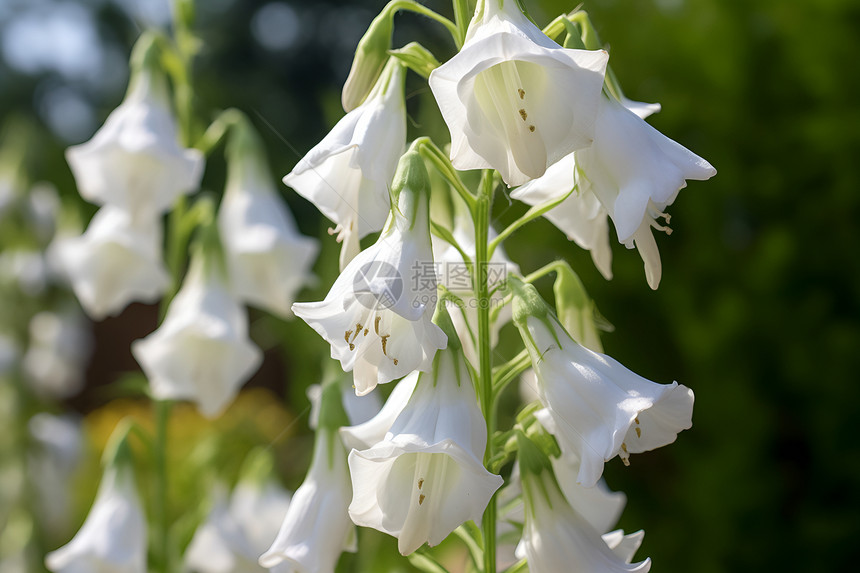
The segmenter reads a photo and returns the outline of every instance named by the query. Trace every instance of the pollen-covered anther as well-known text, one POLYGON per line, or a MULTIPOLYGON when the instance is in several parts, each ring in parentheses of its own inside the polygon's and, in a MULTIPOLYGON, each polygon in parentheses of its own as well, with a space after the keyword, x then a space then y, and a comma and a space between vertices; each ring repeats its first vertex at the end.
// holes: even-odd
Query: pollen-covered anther
POLYGON ((517 91, 518 95, 520 99, 524 99, 525 95, 525 90, 521 88, 520 87, 517 91))
POLYGON ((528 114, 524 108, 520 108, 518 111, 520 116, 524 122, 525 121, 526 121, 528 117, 528 114))
POLYGON ((418 501, 419 505, 422 505, 424 500, 426 496, 424 494, 420 494, 419 497, 418 501))
POLYGON ((528 125, 530 126, 528 128, 531 133, 535 132, 536 128, 534 125, 528 125))
POLYGON ((423 487, 424 479, 425 478, 420 478, 418 481, 417 486, 419 490, 423 487))
POLYGON ((625 443, 622 443, 621 448, 621 449, 623 453, 619 453, 619 456, 625 466, 629 466, 630 464, 629 457, 629 453, 628 451, 625 443))
POLYGON ((349 345, 349 348, 351 351, 355 349, 355 345, 350 341, 350 336, 352 335, 353 331, 348 329, 345 333, 344 338, 345 342, 349 345))
POLYGON ((375 318, 374 325, 374 329, 376 334, 379 335, 379 325, 381 318, 381 316, 376 316, 375 318))

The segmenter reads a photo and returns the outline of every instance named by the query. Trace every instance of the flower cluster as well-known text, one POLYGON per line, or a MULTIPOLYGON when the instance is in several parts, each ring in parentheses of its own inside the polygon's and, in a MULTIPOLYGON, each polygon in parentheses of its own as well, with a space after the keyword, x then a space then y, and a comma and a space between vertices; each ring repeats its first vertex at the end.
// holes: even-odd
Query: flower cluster
MULTIPOLYGON (((424 570, 443 571, 430 550, 456 531, 479 571, 495 573, 501 564, 519 572, 647 572, 651 559, 633 561, 644 534, 613 530, 626 500, 603 482, 604 464, 668 445, 692 425, 693 393, 686 385, 652 383, 601 352, 600 330, 608 328, 571 266, 558 260, 524 277, 501 245, 526 223, 543 215, 587 251, 604 277, 611 278, 610 220, 622 245, 639 248, 650 287, 660 283, 661 263, 651 229, 670 230, 658 222, 689 180, 705 180, 716 174, 711 164, 649 126, 644 119, 660 107, 624 98, 584 11, 561 16, 542 32, 512 0, 480 0, 467 26, 463 2, 455 1, 456 23, 413 1, 389 3, 361 41, 343 96, 346 115, 282 180, 330 220, 340 248, 339 274, 322 300, 295 302, 319 246, 300 234, 271 181, 262 140, 246 117, 233 109, 220 115, 193 149, 181 148, 155 41, 141 41, 135 55, 130 93, 93 139, 67 153, 83 197, 103 205, 84 234, 56 245, 79 299, 94 319, 116 313, 132 300, 152 300, 168 294, 162 325, 132 347, 156 400, 192 400, 205 417, 218 417, 262 361, 262 351, 250 340, 246 303, 282 318, 298 317, 319 335, 330 358, 322 384, 311 388, 314 453, 305 479, 292 496, 275 482, 271 460, 229 493, 223 480, 214 480, 212 504, 184 552, 184 568, 201 572, 254 571, 333 573, 343 551, 357 551, 356 525, 396 536, 398 551, 424 570), (426 136, 407 142, 405 84, 410 69, 425 79, 451 136, 448 154, 426 136), (402 8, 424 14, 449 29, 459 52, 443 63, 419 43, 391 49, 393 15, 402 8), (226 133, 228 174, 220 204, 203 194, 190 207, 182 200, 170 214, 169 270, 162 261, 161 214, 200 183, 203 157, 226 133), (502 181, 530 209, 505 229, 491 228, 493 199, 502 181), (500 396, 512 381, 523 378, 526 399, 517 415, 499 416, 500 396), (547 304, 532 283, 554 271, 555 305, 547 304), (496 347, 511 321, 521 337, 496 347), (458 279, 435 272, 442 264, 459 268, 458 279), (195 228, 190 259, 180 287, 185 251, 195 228)), ((94 570, 145 571, 146 528, 127 462, 116 454, 88 519, 76 538, 46 559, 51 571, 94 570)))

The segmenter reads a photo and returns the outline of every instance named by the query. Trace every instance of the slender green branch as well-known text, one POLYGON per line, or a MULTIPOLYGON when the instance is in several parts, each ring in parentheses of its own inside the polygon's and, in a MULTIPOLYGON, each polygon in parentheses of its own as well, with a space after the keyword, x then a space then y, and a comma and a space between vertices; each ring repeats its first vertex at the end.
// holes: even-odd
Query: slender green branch
POLYGON ((483 556, 483 551, 481 547, 482 538, 480 530, 472 521, 468 521, 453 531, 464 543, 469 551, 470 556, 474 565, 479 568, 482 566, 483 556))
POLYGON ((473 216, 476 206, 476 201, 475 197, 463 183, 449 159, 432 141, 430 138, 425 136, 417 139, 413 143, 424 158, 432 162, 439 172, 449 183, 464 201, 468 207, 473 216))
POLYGON ((409 555, 408 558, 409 562, 415 567, 420 570, 427 573, 449 573, 447 569, 446 569, 434 559, 425 553, 416 552, 409 555))
POLYGON ((208 156, 223 139, 229 129, 244 118, 242 112, 234 108, 230 108, 221 112, 209 126, 201 137, 194 143, 194 147, 208 156))
POLYGON ((155 526, 154 537, 156 541, 155 545, 160 554, 161 573, 171 573, 169 542, 170 544, 168 517, 168 478, 167 474, 166 453, 168 441, 168 425, 171 408, 171 402, 163 400, 157 400, 153 402, 155 418, 155 432, 154 463, 156 484, 155 485, 155 526))
POLYGON ((521 374, 531 366, 531 360, 528 351, 524 349, 515 357, 505 364, 498 367, 493 370, 494 386, 494 393, 498 396, 510 382, 517 378, 521 374))
POLYGON ((465 251, 450 231, 446 228, 431 220, 431 231, 433 234, 447 242, 456 249, 463 259, 465 263, 470 269, 470 273, 473 272, 473 263, 471 258, 465 251))
POLYGON ((520 228, 535 219, 541 216, 552 209, 557 206, 569 197, 575 188, 560 197, 532 207, 522 216, 511 224, 492 241, 489 246, 489 255, 491 258, 498 245, 520 228))
POLYGON ((392 0, 384 9, 393 12, 397 10, 408 10, 425 16, 441 24, 448 30, 452 37, 458 50, 462 45, 462 40, 459 26, 447 18, 428 8, 411 0, 392 0))

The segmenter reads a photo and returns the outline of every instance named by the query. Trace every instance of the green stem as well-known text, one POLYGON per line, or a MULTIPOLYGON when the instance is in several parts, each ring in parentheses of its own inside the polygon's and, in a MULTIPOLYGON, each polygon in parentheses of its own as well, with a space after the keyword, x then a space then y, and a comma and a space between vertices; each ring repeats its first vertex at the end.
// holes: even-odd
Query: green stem
POLYGON ((469 208, 470 212, 474 215, 476 205, 476 201, 475 197, 462 182, 446 154, 441 151, 430 138, 425 136, 415 140, 412 145, 416 147, 421 155, 432 163, 440 173, 449 183, 463 200, 469 208))
MULTIPOLYGON (((486 466, 494 456, 492 437, 495 431, 496 419, 490 341, 490 325, 488 271, 489 254, 488 243, 491 201, 494 187, 492 170, 483 173, 474 213, 475 239, 475 270, 473 274, 474 288, 478 304, 479 387, 481 408, 486 422, 488 441, 484 459, 486 466)), ((484 549, 484 573, 496 573, 496 498, 494 494, 485 511, 482 522, 484 549)))
POLYGON ((469 23, 470 23, 472 14, 468 4, 468 0, 453 0, 453 7, 455 15, 455 20, 459 33, 459 45, 461 46, 464 42, 469 23))
POLYGON ((507 385, 531 366, 531 360, 528 351, 524 349, 515 357, 503 365, 496 368, 494 372, 494 394, 498 397, 507 385))
POLYGON ((397 10, 408 10, 425 16, 443 25, 450 33, 455 43, 458 50, 462 45, 462 40, 459 26, 443 16, 428 8, 411 0, 392 0, 385 9, 393 12, 397 10))
POLYGON ((523 226, 546 213, 567 199, 573 192, 575 187, 562 196, 532 207, 522 216, 515 221, 500 233, 489 245, 489 255, 491 258, 495 250, 499 245, 516 231, 523 226))
POLYGON ((549 274, 565 268, 572 270, 570 266, 566 261, 558 260, 547 264, 526 276, 522 280, 526 283, 532 283, 541 278, 549 274))
POLYGON ((164 400, 155 400, 153 403, 155 419, 155 447, 154 456, 155 478, 155 530, 154 534, 155 544, 160 554, 160 573, 171 573, 169 544, 168 501, 168 480, 166 458, 167 460, 168 426, 172 402, 164 400))

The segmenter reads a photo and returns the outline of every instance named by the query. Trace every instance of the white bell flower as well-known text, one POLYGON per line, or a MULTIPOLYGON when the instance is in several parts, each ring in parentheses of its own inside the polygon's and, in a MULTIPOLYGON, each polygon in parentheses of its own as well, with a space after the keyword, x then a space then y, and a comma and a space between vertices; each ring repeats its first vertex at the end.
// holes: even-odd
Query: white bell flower
POLYGON ((285 318, 293 316, 290 308, 299 289, 311 279, 310 268, 319 248, 318 241, 299 233, 292 215, 272 184, 262 145, 246 118, 232 129, 228 153, 228 177, 225 192, 218 213, 218 224, 234 291, 239 298, 250 304, 259 306, 285 318))
POLYGON ((148 35, 139 41, 132 58, 132 75, 128 91, 123 101, 108 117, 105 123, 88 142, 68 148, 66 155, 82 197, 91 202, 119 207, 134 213, 145 212, 153 217, 162 213, 181 195, 196 190, 202 176, 204 159, 200 150, 183 148, 179 145, 177 124, 172 111, 166 79, 157 62, 158 49, 148 35))
POLYGON ((408 556, 426 542, 433 546, 439 544, 457 527, 468 520, 479 521, 492 495, 503 483, 502 477, 487 472, 482 463, 487 438, 485 422, 478 407, 465 359, 460 352, 449 350, 438 354, 433 374, 421 374, 414 393, 381 442, 364 451, 352 450, 348 458, 354 493, 349 513, 356 525, 372 527, 399 538, 398 547, 401 554, 408 556))
POLYGON ((519 286, 515 286, 514 305, 515 322, 531 357, 538 380, 538 395, 547 412, 543 416, 544 425, 556 436, 563 452, 570 452, 580 460, 577 482, 588 488, 596 484, 602 473, 604 462, 618 456, 628 465, 630 454, 651 450, 674 442, 679 432, 692 426, 693 391, 675 382, 665 385, 652 382, 630 371, 608 356, 588 350, 575 342, 548 311, 532 285, 519 286))
POLYGON ((669 217, 662 211, 674 201, 679 191, 686 186, 686 180, 707 180, 717 172, 708 162, 662 134, 648 124, 638 115, 612 97, 601 97, 597 116, 593 146, 576 152, 576 165, 580 192, 590 191, 596 195, 613 221, 620 242, 630 248, 637 247, 645 263, 646 276, 650 287, 656 289, 660 281, 661 273, 659 254, 651 232, 651 227, 669 232, 668 228, 658 223, 656 219, 669 217))
POLYGON ((314 204, 336 227, 331 231, 343 245, 341 253, 341 270, 359 251, 359 239, 382 228, 388 215, 390 203, 388 190, 398 162, 406 144, 406 111, 403 92, 404 71, 395 58, 391 58, 371 92, 362 104, 345 115, 321 142, 308 152, 282 181, 314 204))
POLYGON ((594 138, 594 122, 608 58, 607 52, 564 49, 547 37, 521 13, 515 1, 484 0, 479 6, 468 30, 465 44, 458 54, 430 74, 429 84, 451 134, 451 161, 460 170, 490 168, 497 169, 508 186, 515 186, 542 175, 549 166, 575 150, 589 146, 594 138))
POLYGON ((155 302, 169 286, 170 278, 162 260, 162 235, 160 219, 146 214, 131 215, 128 211, 111 206, 105 206, 96 213, 85 232, 81 236, 57 238, 51 247, 53 260, 62 266, 80 303, 90 317, 97 320, 119 313, 131 302, 155 302))
POLYGON ((277 533, 284 516, 288 510, 291 498, 289 493, 271 480, 260 483, 251 483, 246 480, 239 482, 228 500, 223 486, 215 489, 213 506, 206 520, 197 530, 189 545, 184 558, 185 569, 197 573, 265 573, 265 569, 258 564, 258 557, 269 548, 277 533))
MULTIPOLYGON (((611 268, 612 254, 609 242, 608 213, 596 196, 590 191, 577 188, 564 201, 543 215, 571 240, 584 249, 590 251, 593 262, 603 276, 608 280, 613 276, 611 268)), ((571 153, 549 167, 543 176, 528 182, 511 192, 511 197, 532 206, 542 204, 560 197, 577 187, 575 153, 571 153)))
POLYGON ((259 559, 260 565, 278 573, 333 573, 340 555, 345 550, 355 552, 355 530, 347 511, 352 494, 346 460, 346 453, 335 430, 324 426, 317 432, 312 463, 305 480, 293 496, 277 536, 269 548, 259 559))
POLYGON ((21 364, 28 384, 38 395, 52 399, 65 399, 78 393, 84 385, 85 371, 91 355, 93 343, 90 323, 77 308, 69 308, 58 312, 42 311, 32 317, 29 324, 30 342, 21 364))
POLYGON ((159 328, 145 338, 132 343, 132 352, 149 380, 152 393, 157 399, 192 400, 204 416, 211 418, 217 417, 232 400, 241 386, 259 366, 262 360, 262 351, 248 339, 247 314, 245 308, 232 297, 215 260, 205 260, 206 252, 198 252, 194 257, 182 287, 170 304, 163 322, 159 328))
POLYGON ((48 554, 45 559, 46 568, 54 573, 80 573, 84 571, 94 573, 146 573, 147 536, 146 519, 135 488, 132 467, 128 464, 108 467, 105 473, 90 511, 80 530, 69 543, 48 554))
POLYGON ((331 344, 331 357, 340 361, 343 371, 353 371, 356 395, 363 396, 376 386, 404 376, 414 370, 428 371, 436 351, 446 346, 446 335, 431 321, 436 305, 436 278, 434 273, 418 274, 416 269, 433 262, 429 232, 426 168, 416 151, 405 154, 395 177, 393 193, 397 200, 387 224, 376 243, 356 256, 342 272, 322 302, 294 303, 292 310, 331 344))
POLYGON ((523 489, 525 497, 525 524, 519 554, 524 554, 528 562, 529 570, 533 573, 556 573, 560 571, 575 571, 585 573, 648 573, 651 565, 650 558, 631 565, 627 557, 629 552, 627 543, 617 553, 609 546, 611 542, 617 550, 623 542, 612 535, 608 541, 599 534, 584 517, 568 504, 550 472, 544 472, 538 475, 523 475, 523 489))

